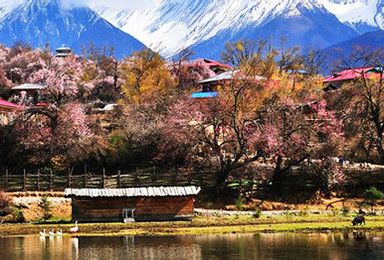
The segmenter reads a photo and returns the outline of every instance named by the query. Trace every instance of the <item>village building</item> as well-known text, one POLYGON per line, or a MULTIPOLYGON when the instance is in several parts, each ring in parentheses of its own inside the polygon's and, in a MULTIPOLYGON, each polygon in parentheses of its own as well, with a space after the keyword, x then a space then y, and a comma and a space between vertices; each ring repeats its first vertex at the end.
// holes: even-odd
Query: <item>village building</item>
POLYGON ((73 53, 73 52, 71 48, 63 46, 64 47, 60 47, 55 50, 56 52, 55 57, 59 57, 59 58, 63 57, 67 57, 74 54, 73 53))
MULTIPOLYGON (((233 67, 213 60, 207 59, 200 59, 195 61, 200 61, 204 63, 216 76, 211 78, 205 79, 197 83, 201 89, 200 91, 192 93, 191 98, 195 99, 199 99, 214 98, 218 96, 217 87, 217 83, 226 78, 230 79, 233 72, 233 67)), ((188 65, 189 70, 193 70, 196 66, 201 66, 199 62, 195 62, 188 65)))
MULTIPOLYGON (((204 58, 205 59, 199 59, 195 61, 200 61, 202 62, 209 67, 209 69, 215 73, 217 75, 228 71, 233 70, 233 67, 216 61, 204 58)), ((188 65, 188 68, 192 70, 197 66, 199 66, 201 65, 197 62, 195 62, 188 65)))
POLYGON ((20 105, 27 106, 41 106, 46 104, 42 102, 43 97, 40 92, 46 89, 46 86, 38 84, 21 84, 23 85, 16 86, 12 88, 13 95, 12 96, 12 101, 20 105))
POLYGON ((99 104, 92 104, 95 106, 90 109, 89 108, 88 115, 89 113, 91 119, 96 122, 102 127, 108 131, 111 131, 115 129, 119 126, 115 119, 115 114, 119 109, 120 105, 115 103, 109 104, 105 104, 101 103, 102 107, 98 107, 99 104))
POLYGON ((260 76, 255 76, 249 77, 243 76, 239 70, 233 70, 227 71, 222 73, 218 75, 198 82, 198 84, 201 90, 197 92, 192 93, 190 97, 194 99, 199 99, 214 98, 218 96, 219 92, 218 93, 219 88, 231 83, 234 80, 239 80, 256 81, 265 80, 265 78, 260 76))
POLYGON ((12 112, 20 111, 22 108, 22 106, 9 102, 5 100, 0 99, 0 125, 6 125, 12 120, 13 114, 12 112))
POLYGON ((383 68, 380 66, 372 66, 368 67, 354 68, 343 70, 323 79, 323 87, 325 91, 329 91, 339 89, 341 88, 343 84, 350 82, 352 82, 364 77, 368 79, 380 79, 380 77, 383 77, 383 68))
POLYGON ((201 89, 199 92, 196 92, 192 93, 191 98, 195 99, 204 98, 214 98, 218 96, 218 87, 229 82, 233 79, 233 71, 229 71, 220 74, 211 78, 206 79, 199 82, 198 83, 198 84, 201 89))
POLYGON ((65 196, 72 199, 72 220, 82 222, 112 222, 149 221, 182 220, 189 219, 194 216, 194 205, 195 199, 200 191, 200 187, 190 186, 176 186, 174 187, 138 187, 118 189, 90 189, 86 188, 80 189, 65 189, 65 196))

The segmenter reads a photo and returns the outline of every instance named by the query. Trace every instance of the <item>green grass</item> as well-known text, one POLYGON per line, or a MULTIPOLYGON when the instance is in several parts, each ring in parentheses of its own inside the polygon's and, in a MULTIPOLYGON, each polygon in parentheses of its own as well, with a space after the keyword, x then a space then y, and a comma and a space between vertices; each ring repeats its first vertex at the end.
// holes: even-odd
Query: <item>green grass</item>
MULTIPOLYGON (((170 235, 188 235, 211 234, 236 233, 280 232, 319 232, 340 231, 358 229, 384 231, 384 217, 380 216, 366 217, 367 226, 352 227, 351 222, 354 216, 312 215, 308 215, 296 216, 291 215, 287 216, 279 216, 271 217, 263 216, 257 219, 251 216, 225 217, 197 217, 189 222, 157 222, 129 223, 125 224, 121 223, 100 223, 80 224, 80 231, 79 236, 105 236, 128 235, 153 235, 157 236, 170 235)), ((46 229, 47 231, 51 229, 61 230, 68 235, 68 230, 74 224, 61 224, 8 224, 0 225, 0 236, 38 235, 41 230, 46 229)))

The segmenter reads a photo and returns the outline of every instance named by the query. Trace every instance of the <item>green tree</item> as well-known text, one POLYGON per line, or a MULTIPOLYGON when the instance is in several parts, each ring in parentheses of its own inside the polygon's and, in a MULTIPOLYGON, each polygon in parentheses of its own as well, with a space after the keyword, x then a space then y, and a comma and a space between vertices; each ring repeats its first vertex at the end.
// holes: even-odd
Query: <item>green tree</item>
POLYGON ((365 191, 365 201, 370 207, 371 205, 371 212, 373 213, 374 208, 375 204, 376 206, 377 200, 383 199, 384 195, 383 192, 382 192, 375 187, 371 187, 365 191))
POLYGON ((47 196, 43 196, 38 203, 38 205, 41 209, 43 212, 43 218, 46 220, 50 218, 51 217, 51 213, 52 205, 50 201, 49 201, 47 196))

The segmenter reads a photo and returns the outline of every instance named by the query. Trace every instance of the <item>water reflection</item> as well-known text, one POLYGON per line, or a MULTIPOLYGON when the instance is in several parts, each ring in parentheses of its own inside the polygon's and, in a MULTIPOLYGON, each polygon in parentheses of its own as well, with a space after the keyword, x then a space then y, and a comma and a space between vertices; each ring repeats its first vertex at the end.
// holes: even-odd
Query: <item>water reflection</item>
POLYGON ((33 260, 42 259, 123 259, 229 259, 336 259, 384 259, 384 233, 366 233, 357 231, 352 233, 305 234, 237 234, 163 237, 135 237, 131 236, 119 237, 81 237, 77 238, 63 237, 44 237, 30 236, 18 238, 0 238, 0 252, 3 260, 14 259, 29 259, 33 260))

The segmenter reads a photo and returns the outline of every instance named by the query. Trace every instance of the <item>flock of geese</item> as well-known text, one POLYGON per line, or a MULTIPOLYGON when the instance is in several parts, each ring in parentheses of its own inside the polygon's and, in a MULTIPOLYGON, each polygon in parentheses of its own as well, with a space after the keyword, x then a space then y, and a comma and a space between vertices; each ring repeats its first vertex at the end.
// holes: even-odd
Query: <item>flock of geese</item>
MULTIPOLYGON (((49 237, 56 236, 62 236, 63 234, 62 230, 59 230, 55 232, 52 228, 52 230, 50 230, 47 234, 45 228, 43 231, 40 231, 40 236, 51 236, 49 237)), ((70 228, 69 231, 71 233, 77 233, 79 229, 78 222, 77 220, 75 223, 75 226, 70 228)))

